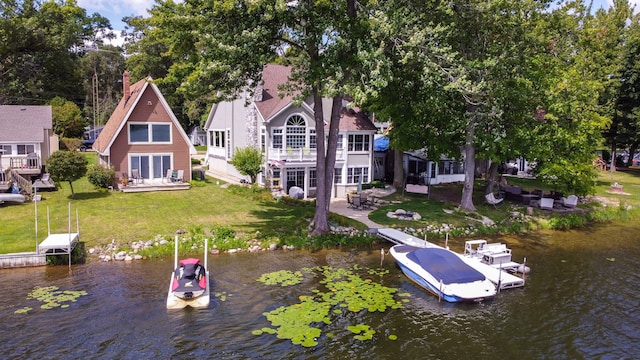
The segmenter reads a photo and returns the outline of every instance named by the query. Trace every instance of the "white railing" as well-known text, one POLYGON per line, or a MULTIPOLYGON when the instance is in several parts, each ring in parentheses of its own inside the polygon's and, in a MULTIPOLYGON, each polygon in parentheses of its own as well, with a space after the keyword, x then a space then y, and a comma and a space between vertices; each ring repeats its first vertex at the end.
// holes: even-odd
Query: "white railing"
MULTIPOLYGON (((304 148, 299 148, 295 149, 291 148, 287 149, 279 148, 269 148, 268 156, 268 160, 280 160, 293 161, 315 161, 317 157, 317 153, 316 149, 304 148)), ((345 152, 343 149, 336 149, 336 160, 344 160, 345 152)))
POLYGON ((40 157, 24 157, 10 157, 10 168, 21 169, 40 169, 40 157))

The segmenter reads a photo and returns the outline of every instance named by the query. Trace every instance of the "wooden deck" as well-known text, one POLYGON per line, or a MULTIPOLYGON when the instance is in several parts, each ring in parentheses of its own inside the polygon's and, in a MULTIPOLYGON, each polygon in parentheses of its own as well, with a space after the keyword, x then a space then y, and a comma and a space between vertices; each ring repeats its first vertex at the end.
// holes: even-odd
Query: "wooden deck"
POLYGON ((172 182, 164 180, 163 181, 157 180, 143 180, 145 181, 134 182, 130 182, 128 185, 124 186, 121 183, 118 187, 119 190, 126 193, 140 192, 161 191, 184 190, 190 189, 190 183, 186 182, 172 182))

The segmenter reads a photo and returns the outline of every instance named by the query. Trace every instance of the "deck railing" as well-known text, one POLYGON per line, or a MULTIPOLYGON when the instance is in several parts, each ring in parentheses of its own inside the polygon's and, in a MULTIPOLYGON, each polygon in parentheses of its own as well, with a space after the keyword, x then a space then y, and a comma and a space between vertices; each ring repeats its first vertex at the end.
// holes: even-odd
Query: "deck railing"
POLYGON ((10 167, 18 169, 40 169, 41 164, 40 157, 10 157, 10 167))
MULTIPOLYGON (((308 148, 269 148, 269 160, 275 160, 298 161, 315 161, 317 157, 317 150, 308 148)), ((344 149, 336 149, 336 159, 343 160, 345 153, 344 149)))
POLYGON ((17 184, 20 189, 27 194, 30 195, 33 193, 32 187, 32 183, 28 180, 23 177, 14 170, 13 169, 9 169, 9 179, 17 184))

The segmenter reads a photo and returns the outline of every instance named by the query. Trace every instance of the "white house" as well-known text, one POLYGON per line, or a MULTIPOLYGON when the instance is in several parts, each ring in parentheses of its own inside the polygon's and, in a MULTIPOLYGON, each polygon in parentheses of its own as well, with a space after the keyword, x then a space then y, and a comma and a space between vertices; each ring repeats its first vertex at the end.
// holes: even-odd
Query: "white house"
MULTIPOLYGON (((438 160, 428 158, 426 152, 422 150, 416 151, 407 151, 403 152, 403 166, 407 184, 434 185, 444 183, 463 182, 465 177, 464 170, 464 161, 460 160, 452 159, 442 156, 438 160)), ((374 167, 375 179, 390 181, 393 177, 394 165, 394 157, 389 146, 389 139, 385 136, 377 136, 374 146, 374 167)))
POLYGON ((52 153, 59 149, 58 136, 53 133, 52 110, 51 106, 0 105, 0 192, 7 191, 14 180, 20 182, 22 188, 30 186, 32 180, 40 177, 44 171, 44 166, 52 153))
MULTIPOLYGON (((213 105, 204 128, 207 133, 207 147, 206 162, 212 171, 240 179, 244 178, 229 162, 237 148, 252 146, 261 150, 264 156, 263 170, 257 181, 267 187, 287 192, 293 186, 303 188, 305 197, 314 197, 318 180, 316 170, 316 135, 313 111, 313 99, 309 98, 297 107, 293 102, 293 96, 282 93, 277 88, 288 81, 291 71, 288 66, 269 64, 263 69, 262 84, 256 89, 254 97, 249 98, 248 91, 234 101, 224 102, 213 105)), ((343 197, 348 191, 357 189, 359 183, 367 183, 373 180, 373 138, 376 128, 367 116, 357 109, 343 107, 341 116, 332 197, 343 197)), ((327 132, 332 108, 331 99, 323 99, 324 117, 324 125, 327 132)))

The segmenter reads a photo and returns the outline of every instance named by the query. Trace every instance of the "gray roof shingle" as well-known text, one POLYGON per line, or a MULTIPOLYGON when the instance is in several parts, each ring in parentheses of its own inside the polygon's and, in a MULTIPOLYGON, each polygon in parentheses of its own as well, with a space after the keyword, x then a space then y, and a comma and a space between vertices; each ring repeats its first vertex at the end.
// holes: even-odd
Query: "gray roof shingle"
POLYGON ((35 106, 13 105, 0 105, 0 143, 33 142, 40 143, 44 142, 44 129, 52 130, 52 110, 51 106, 35 106))

